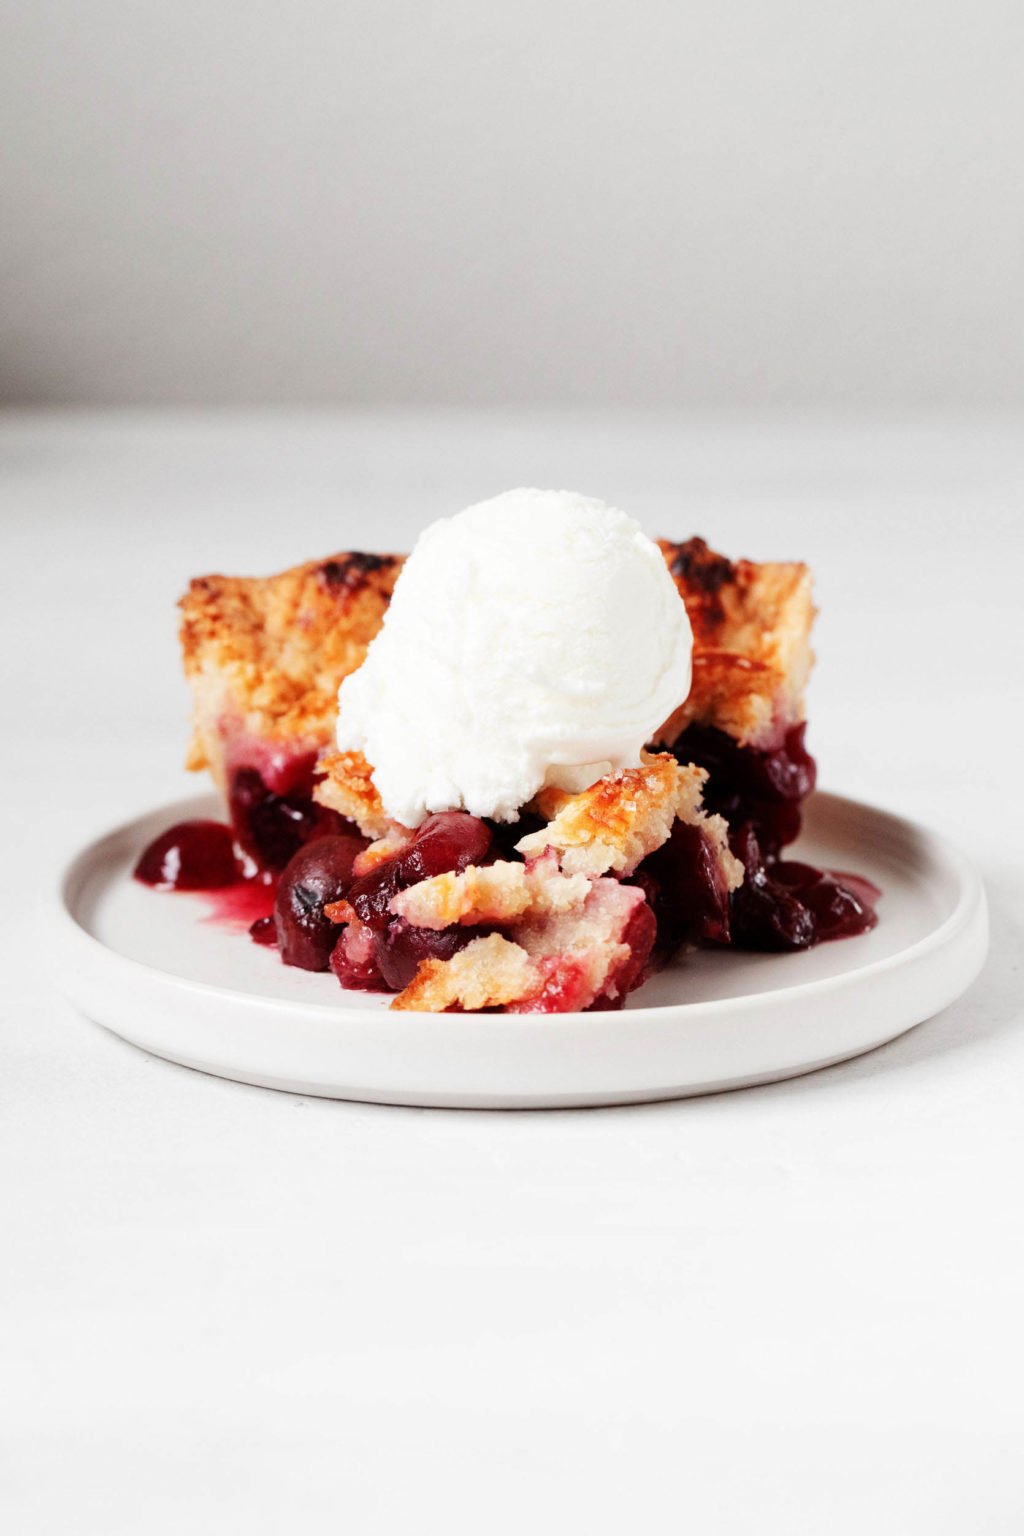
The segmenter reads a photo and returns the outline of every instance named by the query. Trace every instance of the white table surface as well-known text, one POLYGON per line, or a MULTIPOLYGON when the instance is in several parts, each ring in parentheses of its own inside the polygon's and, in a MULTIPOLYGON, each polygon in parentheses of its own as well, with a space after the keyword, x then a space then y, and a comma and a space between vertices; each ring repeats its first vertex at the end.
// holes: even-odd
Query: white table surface
POLYGON ((486 416, 8 416, 0 424, 0 524, 4 677, 0 1257, 0 1525, 14 1536, 264 1532, 1019 1532, 1024 1526, 1020 1455, 1024 1413, 1024 1037, 1021 773, 1024 422, 866 424, 486 416), (688 1102, 622 1110, 513 1114, 397 1110, 298 1098, 217 1081, 148 1057, 79 1017, 57 994, 33 929, 32 894, 65 847, 194 785, 181 766, 187 705, 176 653, 174 602, 189 575, 211 569, 258 573, 341 547, 404 547, 425 521, 516 483, 570 485, 626 506, 654 533, 704 533, 727 552, 810 560, 822 610, 810 714, 823 783, 925 820, 970 849, 987 877, 994 945, 987 971, 962 1002, 904 1039, 859 1061, 791 1083, 688 1102))

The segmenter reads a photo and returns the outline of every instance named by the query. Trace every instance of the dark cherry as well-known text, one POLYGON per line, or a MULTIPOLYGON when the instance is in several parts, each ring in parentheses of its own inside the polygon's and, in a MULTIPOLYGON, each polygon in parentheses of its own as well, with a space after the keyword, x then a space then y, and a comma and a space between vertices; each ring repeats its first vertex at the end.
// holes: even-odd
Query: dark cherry
POLYGON ((391 921, 390 902, 398 892, 437 874, 465 869, 469 865, 484 862, 491 848, 491 831, 486 822, 467 813, 455 811, 435 814, 422 823, 412 843, 353 883, 347 898, 361 920, 377 931, 385 930, 391 921))
POLYGON ((275 920, 273 916, 265 916, 257 919, 251 924, 248 931, 253 941, 262 946, 277 946, 277 936, 275 920))
POLYGON ((343 988, 374 991, 390 991, 377 966, 375 936, 369 928, 348 925, 342 929, 330 957, 330 968, 343 988))
POLYGON ((856 935, 872 929, 878 920, 874 907, 881 893, 872 883, 859 876, 840 876, 836 872, 819 870, 806 864, 794 861, 780 861, 770 867, 770 879, 794 895, 810 910, 814 922, 816 943, 856 935))
POLYGON ((400 866, 397 858, 391 858, 380 863, 367 874, 355 879, 349 890, 347 899, 361 921, 375 931, 385 930, 391 917, 390 903, 394 895, 406 887, 409 882, 402 880, 400 866))
POLYGON ((745 879, 732 898, 732 942, 736 947, 754 950, 800 950, 817 943, 860 934, 872 928, 877 920, 873 905, 879 893, 873 885, 857 877, 846 886, 834 875, 796 861, 765 861, 754 827, 749 823, 733 829, 731 840, 734 851, 744 864, 745 879))
POLYGON ((667 842, 643 863, 632 881, 644 889, 657 921, 659 948, 672 952, 683 942, 728 944, 730 935, 729 897, 720 873, 717 857, 707 838, 698 827, 676 821, 667 842))
POLYGON ((158 836, 143 852, 134 870, 135 879, 160 890, 208 890, 230 885, 240 877, 231 829, 225 825, 211 820, 194 820, 177 824, 158 836))
POLYGON ((672 750, 681 763, 693 762, 709 771, 704 798, 707 809, 723 814, 733 824, 749 821, 754 827, 763 853, 771 858, 798 836, 801 824, 800 804, 815 787, 817 766, 805 746, 805 723, 790 727, 778 748, 765 752, 739 745, 733 738, 715 728, 694 724, 685 730, 672 750))
POLYGON ((327 835, 318 838, 294 854, 280 876, 275 903, 276 937, 282 960, 287 964, 313 971, 327 970, 338 935, 338 927, 325 916, 323 907, 345 897, 352 883, 352 865, 366 845, 363 839, 349 835, 327 835))
POLYGON ((433 958, 448 959, 483 933, 483 929, 467 926, 456 926, 438 931, 414 927, 402 918, 393 918, 386 928, 375 935, 375 957, 380 974, 387 987, 394 991, 401 991, 413 980, 422 961, 433 958))
POLYGON ((882 894, 881 889, 866 877, 845 871, 829 870, 824 873, 857 899, 860 905, 873 911, 882 894))
POLYGON ((454 928, 439 932, 415 928, 390 912, 391 902, 396 893, 435 875, 485 862, 492 848, 492 831, 486 822, 461 811, 435 814, 425 820, 409 844, 350 885, 346 897, 364 928, 343 931, 329 962, 344 987, 401 991, 412 979, 421 961, 429 957, 448 958, 483 930, 454 928))
POLYGON ((408 885, 448 871, 461 871, 471 864, 478 864, 484 861, 491 847, 492 833, 486 822, 465 812, 454 811, 432 814, 420 826, 412 843, 397 857, 408 885))
POLYGON ((245 767, 236 770, 232 778, 229 799, 232 824, 239 844, 262 869, 281 871, 298 849, 316 837, 351 831, 351 825, 335 813, 312 800, 313 770, 311 765, 300 774, 286 793, 276 793, 269 788, 257 768, 245 767))
POLYGON ((730 841, 746 872, 743 884, 721 911, 722 892, 715 895, 705 881, 714 869, 702 870, 693 853, 692 829, 676 829, 670 843, 643 864, 637 876, 651 880, 657 889, 651 898, 659 919, 659 941, 671 947, 681 938, 758 950, 800 950, 816 943, 864 932, 874 925, 877 889, 856 877, 840 877, 797 862, 781 860, 781 851, 800 834, 802 802, 815 786, 816 766, 805 745, 805 725, 790 727, 779 746, 770 751, 755 751, 712 727, 690 725, 672 749, 681 762, 694 762, 709 772, 704 798, 707 809, 723 814, 730 823, 730 841), (680 914, 688 908, 698 913, 698 922, 689 925, 680 914))
POLYGON ((744 865, 744 881, 732 898, 732 943, 739 948, 762 951, 800 950, 810 947, 815 941, 815 926, 812 913, 795 895, 773 879, 765 862, 754 827, 750 822, 732 829, 730 841, 734 852, 744 865))

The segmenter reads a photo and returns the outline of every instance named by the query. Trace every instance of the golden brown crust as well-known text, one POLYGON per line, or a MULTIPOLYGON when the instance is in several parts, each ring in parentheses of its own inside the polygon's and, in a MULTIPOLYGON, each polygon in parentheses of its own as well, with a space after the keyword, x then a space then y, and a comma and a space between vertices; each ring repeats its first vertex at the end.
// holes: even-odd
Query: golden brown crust
POLYGON ((331 740, 339 682, 361 664, 369 643, 378 630, 402 562, 400 557, 347 552, 266 578, 238 578, 215 575, 194 579, 182 601, 181 640, 186 674, 195 694, 194 734, 188 760, 190 768, 210 766, 219 780, 223 775, 224 735, 231 733, 300 749, 316 749, 331 740))
POLYGON ((710 549, 702 538, 682 542, 658 541, 687 609, 694 638, 691 694, 658 735, 658 741, 670 745, 690 722, 712 725, 747 745, 772 745, 783 729, 803 719, 803 696, 813 659, 809 638, 815 614, 810 571, 803 563, 732 561, 710 549))
MULTIPOLYGON (((386 838, 394 825, 387 816, 372 778, 372 770, 361 752, 354 751, 327 753, 319 758, 317 768, 322 777, 314 788, 314 798, 323 805, 355 823, 363 834, 374 839, 386 838)), ((393 850, 389 847, 384 857, 393 850)))
POLYGON ((516 848, 527 857, 552 847, 558 852, 562 870, 594 877, 610 871, 629 875, 648 854, 664 844, 676 819, 701 826, 716 847, 729 890, 740 884, 742 869, 728 849, 725 824, 720 817, 708 816, 702 809, 702 791, 708 774, 693 765, 682 765, 668 753, 644 754, 640 767, 609 775, 575 796, 561 790, 543 789, 534 801, 534 809, 549 819, 547 826, 521 839, 516 848))
POLYGON ((506 1007, 540 988, 541 978, 526 952, 517 944, 497 934, 476 939, 449 960, 428 960, 423 962, 412 982, 392 1000, 391 1008, 401 1011, 443 1012, 453 1007, 466 1011, 506 1007))
POLYGON ((550 915, 584 903, 591 888, 586 876, 561 873, 554 850, 528 862, 497 861, 489 866, 470 866, 461 872, 450 871, 428 878, 395 896, 391 910, 417 927, 440 931, 454 925, 508 924, 527 916, 550 915))
MULTIPOLYGON (((223 788, 231 739, 297 752, 320 750, 332 742, 340 681, 362 663, 367 647, 381 625, 403 558, 350 552, 304 564, 269 578, 202 577, 192 582, 182 602, 181 636, 186 670, 195 697, 194 730, 188 760, 190 768, 209 767, 223 788)), ((803 692, 811 665, 810 630, 814 615, 809 572, 804 564, 730 561, 696 538, 680 543, 660 540, 660 547, 686 606, 694 634, 693 681, 690 696, 657 736, 669 746, 691 721, 715 726, 745 744, 771 745, 785 727, 803 718, 803 692)))

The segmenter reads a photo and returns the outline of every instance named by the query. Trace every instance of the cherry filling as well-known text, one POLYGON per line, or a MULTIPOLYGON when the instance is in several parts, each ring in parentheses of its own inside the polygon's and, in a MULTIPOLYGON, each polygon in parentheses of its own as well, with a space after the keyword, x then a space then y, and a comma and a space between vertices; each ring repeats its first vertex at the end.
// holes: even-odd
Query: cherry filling
POLYGON ((486 822, 459 811, 430 816, 404 848, 362 877, 353 879, 353 864, 368 843, 342 818, 326 811, 324 821, 283 813, 285 798, 268 791, 255 770, 245 769, 235 775, 235 786, 259 780, 262 807, 270 806, 276 820, 248 822, 250 869, 246 873, 231 827, 212 821, 184 822, 163 832, 141 855, 134 872, 137 879, 160 890, 215 891, 219 899, 217 914, 232 921, 244 919, 255 943, 278 946, 285 963, 312 970, 332 968, 345 986, 399 991, 411 981, 423 958, 448 958, 485 930, 459 928, 437 931, 418 929, 389 912, 394 894, 434 875, 485 862, 491 853, 492 833, 486 822), (271 864, 283 855, 286 839, 277 835, 282 826, 299 826, 304 839, 276 875, 251 872, 252 827, 275 833, 258 843, 260 857, 271 864), (342 899, 349 900, 359 921, 343 928, 327 919, 323 908, 342 899), (265 911, 273 903, 273 917, 265 911))
POLYGON ((392 899, 398 892, 433 876, 485 862, 492 848, 492 832, 486 822, 463 811, 437 813, 424 821, 409 844, 351 884, 346 897, 362 926, 354 932, 344 931, 330 963, 343 985, 400 990, 411 981, 421 960, 432 957, 448 958, 485 930, 454 928, 436 931, 415 928, 389 911, 392 899))
POLYGON ((330 968, 343 988, 373 991, 389 991, 377 963, 374 931, 360 924, 350 924, 342 928, 330 958, 330 968))
POLYGON ((352 868, 355 860, 367 845, 365 838, 349 835, 326 835, 318 838, 296 852, 282 872, 277 888, 274 912, 276 940, 284 963, 312 971, 326 970, 338 936, 338 927, 325 916, 324 907, 345 898, 352 883, 352 868))
POLYGON ((440 930, 418 928, 398 917, 391 920, 383 934, 375 942, 375 955, 382 981, 390 991, 401 991, 414 980, 422 961, 429 959, 449 959, 473 940, 491 931, 483 927, 455 926, 440 930))
POLYGON ((816 943, 861 934, 873 928, 877 920, 874 904, 881 892, 863 877, 844 877, 842 882, 836 875, 797 861, 765 860, 753 824, 747 823, 731 832, 733 850, 744 864, 745 879, 732 898, 733 943, 736 947, 764 951, 805 949, 816 943))
POLYGON ((657 936, 657 923, 655 915, 649 904, 638 905, 632 914, 622 935, 622 941, 630 950, 629 958, 621 963, 613 978, 618 995, 615 1006, 621 1007, 626 995, 640 983, 653 951, 657 936))
POLYGON ((303 759, 286 792, 274 792, 256 767, 246 766, 235 770, 230 780, 229 806, 232 825, 239 845, 262 869, 280 871, 301 846, 320 836, 351 831, 350 825, 338 814, 316 803, 312 798, 315 758, 303 759))
POLYGON ((816 765, 804 742, 806 726, 803 722, 789 728, 778 748, 765 751, 739 745, 733 738, 715 728, 693 724, 684 731, 672 751, 681 763, 694 763, 708 771, 703 800, 708 811, 720 813, 733 825, 752 822, 765 857, 776 857, 782 847, 795 840, 801 828, 801 804, 816 784, 816 765))
POLYGON ((716 863, 698 830, 677 824, 668 843, 643 863, 634 879, 650 882, 649 897, 659 921, 659 947, 671 950, 684 940, 755 950, 800 950, 817 943, 864 933, 876 924, 874 905, 880 893, 868 880, 815 869, 808 864, 780 859, 781 850, 799 834, 802 804, 815 785, 816 766, 804 743, 805 724, 790 727, 778 748, 766 752, 744 747, 713 727, 689 726, 672 750, 681 762, 693 762, 709 771, 703 799, 708 810, 724 815, 730 823, 730 848, 744 865, 744 882, 729 898, 721 888, 716 863))
POLYGON ((635 989, 643 980, 657 942, 659 927, 657 917, 649 903, 645 901, 637 906, 631 915, 621 936, 621 942, 630 948, 628 958, 622 961, 606 982, 604 992, 590 1006, 591 1011, 607 1011, 620 1010, 624 1005, 628 993, 635 989), (614 986, 615 997, 608 996, 609 986, 614 986))
POLYGON ((669 839, 642 863, 630 882, 643 887, 657 923, 657 942, 659 950, 674 952, 682 942, 728 944, 730 940, 730 903, 715 850, 703 832, 697 827, 678 821, 673 826, 669 839))

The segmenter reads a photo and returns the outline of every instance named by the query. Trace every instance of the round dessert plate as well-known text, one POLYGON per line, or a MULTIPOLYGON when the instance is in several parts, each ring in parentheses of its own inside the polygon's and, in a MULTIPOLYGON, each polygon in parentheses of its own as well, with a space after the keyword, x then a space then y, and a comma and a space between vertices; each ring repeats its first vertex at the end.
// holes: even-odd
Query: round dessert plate
POLYGON ((875 931, 796 954, 769 955, 705 951, 687 954, 632 994, 624 1011, 553 1015, 433 1014, 390 1011, 386 999, 340 989, 334 978, 282 966, 276 951, 252 943, 243 924, 212 916, 209 895, 157 892, 131 879, 134 862, 149 840, 176 821, 219 814, 210 795, 169 804, 93 842, 69 863, 47 908, 61 987, 86 1015, 148 1052, 220 1077, 306 1094, 418 1106, 518 1108, 622 1104, 687 1096, 758 1084, 808 1072, 865 1053, 929 1018, 964 992, 982 966, 987 947, 986 903, 980 879, 956 849, 920 827, 864 804, 819 792, 806 807, 805 830, 794 856, 833 870, 857 870, 882 888, 875 931))

